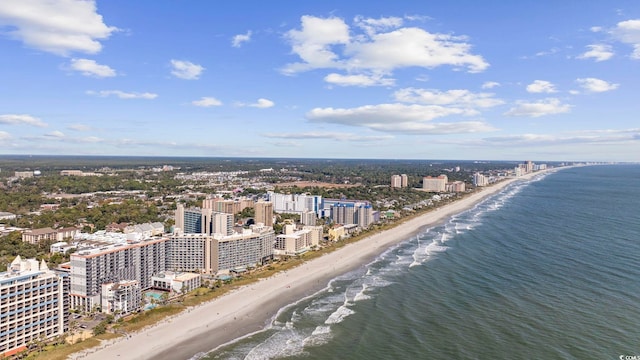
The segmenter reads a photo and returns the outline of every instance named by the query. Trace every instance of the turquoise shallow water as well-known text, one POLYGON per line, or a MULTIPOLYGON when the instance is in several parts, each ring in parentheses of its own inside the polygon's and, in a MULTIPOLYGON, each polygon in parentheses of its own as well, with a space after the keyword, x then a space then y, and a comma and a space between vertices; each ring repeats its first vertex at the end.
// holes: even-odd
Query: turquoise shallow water
POLYGON ((622 356, 640 355, 640 166, 614 165, 566 169, 511 186, 472 209, 454 217, 441 226, 430 228, 381 255, 377 260, 363 268, 333 280, 326 290, 283 309, 268 329, 207 354, 206 359, 618 359, 622 356))

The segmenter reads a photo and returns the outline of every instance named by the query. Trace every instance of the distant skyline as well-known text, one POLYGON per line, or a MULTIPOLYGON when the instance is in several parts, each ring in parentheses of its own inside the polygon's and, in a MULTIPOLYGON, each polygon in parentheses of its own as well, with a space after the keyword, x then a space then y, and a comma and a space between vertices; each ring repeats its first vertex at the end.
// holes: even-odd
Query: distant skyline
POLYGON ((590 161, 640 161, 640 83, 637 74, 640 67, 640 1, 616 1, 376 1, 358 2, 332 1, 167 1, 1 0, 0 9, 0 154, 326 158, 590 161))

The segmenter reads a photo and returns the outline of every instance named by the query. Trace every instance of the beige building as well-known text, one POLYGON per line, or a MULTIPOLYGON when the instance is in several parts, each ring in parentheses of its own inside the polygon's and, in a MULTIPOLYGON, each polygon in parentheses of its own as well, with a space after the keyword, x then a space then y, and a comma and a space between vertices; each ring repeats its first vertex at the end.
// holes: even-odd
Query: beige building
POLYGON ((431 192, 446 192, 446 185, 448 181, 448 177, 445 175, 441 175, 436 178, 429 176, 423 178, 423 190, 431 192))
POLYGON ((455 182, 448 183, 446 186, 446 191, 449 192, 464 192, 466 188, 466 186, 464 182, 462 181, 453 181, 455 182))
POLYGON ((256 223, 261 223, 267 226, 273 226, 273 203, 264 201, 259 201, 254 204, 255 214, 254 219, 256 223))
POLYGON ((67 275, 57 273, 49 269, 44 261, 39 262, 35 259, 22 260, 18 255, 9 266, 7 272, 0 273, 0 357, 4 358, 25 350, 31 342, 43 339, 50 339, 65 333, 68 327, 69 307, 68 301, 69 283, 67 275))
POLYGON ((198 272, 212 274, 229 271, 239 267, 254 266, 263 262, 273 257, 275 235, 274 228, 257 224, 248 229, 243 229, 242 233, 235 233, 231 235, 215 234, 211 235, 205 234, 174 234, 167 245, 167 270, 175 271, 198 272))
POLYGON ((337 241, 347 236, 346 230, 344 226, 343 225, 335 224, 335 225, 331 227, 328 231, 328 237, 330 241, 337 241))
POLYGON ((391 185, 389 185, 393 188, 401 188, 408 187, 408 177, 405 173, 400 175, 392 175, 391 178, 391 185))
POLYGON ((484 175, 479 173, 475 173, 473 177, 473 184, 476 186, 480 187, 485 186, 489 184, 489 179, 488 177, 484 175))
POLYGON ((62 241, 68 238, 73 238, 80 230, 72 227, 70 228, 55 229, 49 228, 43 228, 37 229, 27 230, 22 233, 22 241, 32 244, 37 244, 42 241, 50 240, 56 242, 62 241))
POLYGON ((34 177, 34 172, 32 171, 16 171, 14 174, 15 177, 20 178, 29 178, 34 177))
POLYGON ((153 288, 155 289, 174 292, 179 294, 182 293, 186 293, 196 289, 201 286, 202 275, 195 273, 166 271, 157 275, 152 278, 153 288))
POLYGON ((313 249, 314 247, 318 246, 322 232, 322 227, 320 227, 320 237, 318 234, 318 227, 312 226, 303 228, 302 230, 296 230, 294 225, 290 224, 284 226, 284 234, 277 235, 274 247, 274 255, 298 255, 313 249))

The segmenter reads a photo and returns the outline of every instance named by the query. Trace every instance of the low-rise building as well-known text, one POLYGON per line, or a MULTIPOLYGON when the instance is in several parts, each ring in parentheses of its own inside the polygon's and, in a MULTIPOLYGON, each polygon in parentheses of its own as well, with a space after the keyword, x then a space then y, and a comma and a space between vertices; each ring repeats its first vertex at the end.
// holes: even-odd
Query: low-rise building
POLYGON ((201 274, 194 273, 176 272, 166 271, 152 277, 152 287, 159 290, 170 291, 178 293, 187 293, 201 286, 202 278, 201 274))

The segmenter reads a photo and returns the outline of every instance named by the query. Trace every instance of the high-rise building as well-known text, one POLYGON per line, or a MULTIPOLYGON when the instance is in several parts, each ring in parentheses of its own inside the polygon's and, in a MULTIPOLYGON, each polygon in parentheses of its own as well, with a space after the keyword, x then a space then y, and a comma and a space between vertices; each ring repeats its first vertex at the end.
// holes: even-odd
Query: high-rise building
POLYGON ((400 175, 401 179, 401 187, 408 187, 408 176, 406 174, 402 174, 400 175))
POLYGON ((302 229, 304 230, 298 230, 290 233, 278 235, 277 234, 274 247, 275 249, 275 254, 280 255, 298 255, 311 250, 312 244, 312 230, 302 229))
POLYGON ((346 203, 339 203, 332 206, 331 211, 331 220, 335 223, 344 225, 351 224, 356 224, 355 215, 355 208, 356 204, 351 202, 346 203))
POLYGON ((450 183, 446 184, 446 191, 449 192, 464 192, 466 188, 465 182, 461 181, 455 181, 450 183))
POLYGON ((33 341, 52 338, 64 334, 68 328, 69 306, 68 300, 69 288, 68 274, 57 273, 49 269, 44 261, 39 262, 35 259, 22 260, 18 255, 15 260, 9 265, 7 272, 0 273, 0 357, 10 356, 27 349, 29 343, 33 341))
POLYGON ((357 225, 362 228, 367 228, 374 222, 373 213, 373 209, 371 205, 367 204, 362 204, 356 207, 356 212, 355 216, 357 225))
POLYGON ((390 186, 393 188, 398 188, 402 187, 402 179, 400 175, 392 175, 391 178, 391 182, 390 186))
POLYGON ((475 173, 473 177, 473 182, 474 186, 478 186, 479 187, 488 185, 489 181, 488 182, 488 177, 484 175, 479 173, 475 173))
POLYGON ((211 273, 226 272, 236 268, 262 264, 269 259, 273 259, 275 237, 275 233, 272 227, 254 225, 249 229, 244 229, 242 233, 228 236, 214 235, 214 241, 211 246, 211 273))
POLYGON ((423 190, 433 192, 442 192, 446 191, 446 186, 448 179, 446 175, 441 175, 436 178, 429 176, 423 178, 423 190))
POLYGON ((256 223, 261 223, 267 226, 273 226, 273 202, 259 201, 254 204, 255 214, 254 219, 256 223))
POLYGON ((117 282, 102 284, 101 299, 102 312, 122 315, 131 313, 141 308, 142 293, 137 280, 122 280, 117 282))
POLYGON ((306 211, 301 214, 300 221, 300 223, 304 225, 309 225, 313 226, 316 225, 317 219, 317 215, 315 212, 311 211, 306 211))
POLYGON ((318 195, 300 194, 282 194, 269 191, 267 194, 268 201, 273 202, 273 211, 277 213, 291 213, 300 214, 305 211, 313 211, 320 215, 322 208, 323 201, 322 197, 318 195))
POLYGON ((212 214, 212 227, 210 233, 211 234, 233 235, 234 214, 217 212, 212 214))
POLYGON ((210 244, 212 237, 207 234, 188 234, 176 234, 172 235, 167 243, 166 250, 166 269, 171 271, 182 272, 199 272, 206 269, 205 261, 207 248, 210 252, 210 244))
POLYGON ((532 161, 528 160, 526 162, 525 160, 525 165, 526 173, 529 173, 533 171, 534 167, 534 163, 532 161))
POLYGON ((231 270, 238 267, 260 264, 273 256, 273 249, 275 237, 275 233, 272 227, 255 225, 248 229, 243 229, 242 233, 229 235, 225 235, 217 233, 212 235, 200 234, 174 234, 167 245, 167 270, 174 271, 181 271, 200 272, 212 274, 231 270))
POLYGON ((178 204, 175 213, 175 225, 174 232, 189 234, 209 234, 220 233, 224 235, 231 235, 234 219, 233 214, 215 211, 210 208, 193 208, 185 209, 182 204, 178 204))
POLYGON ((90 311, 101 305, 101 298, 102 284, 118 282, 124 280, 137 280, 141 290, 151 289, 151 278, 154 274, 166 270, 166 258, 165 251, 167 238, 155 238, 148 240, 125 244, 113 244, 93 249, 79 251, 71 255, 71 292, 70 297, 72 309, 78 309, 82 311, 90 311))

